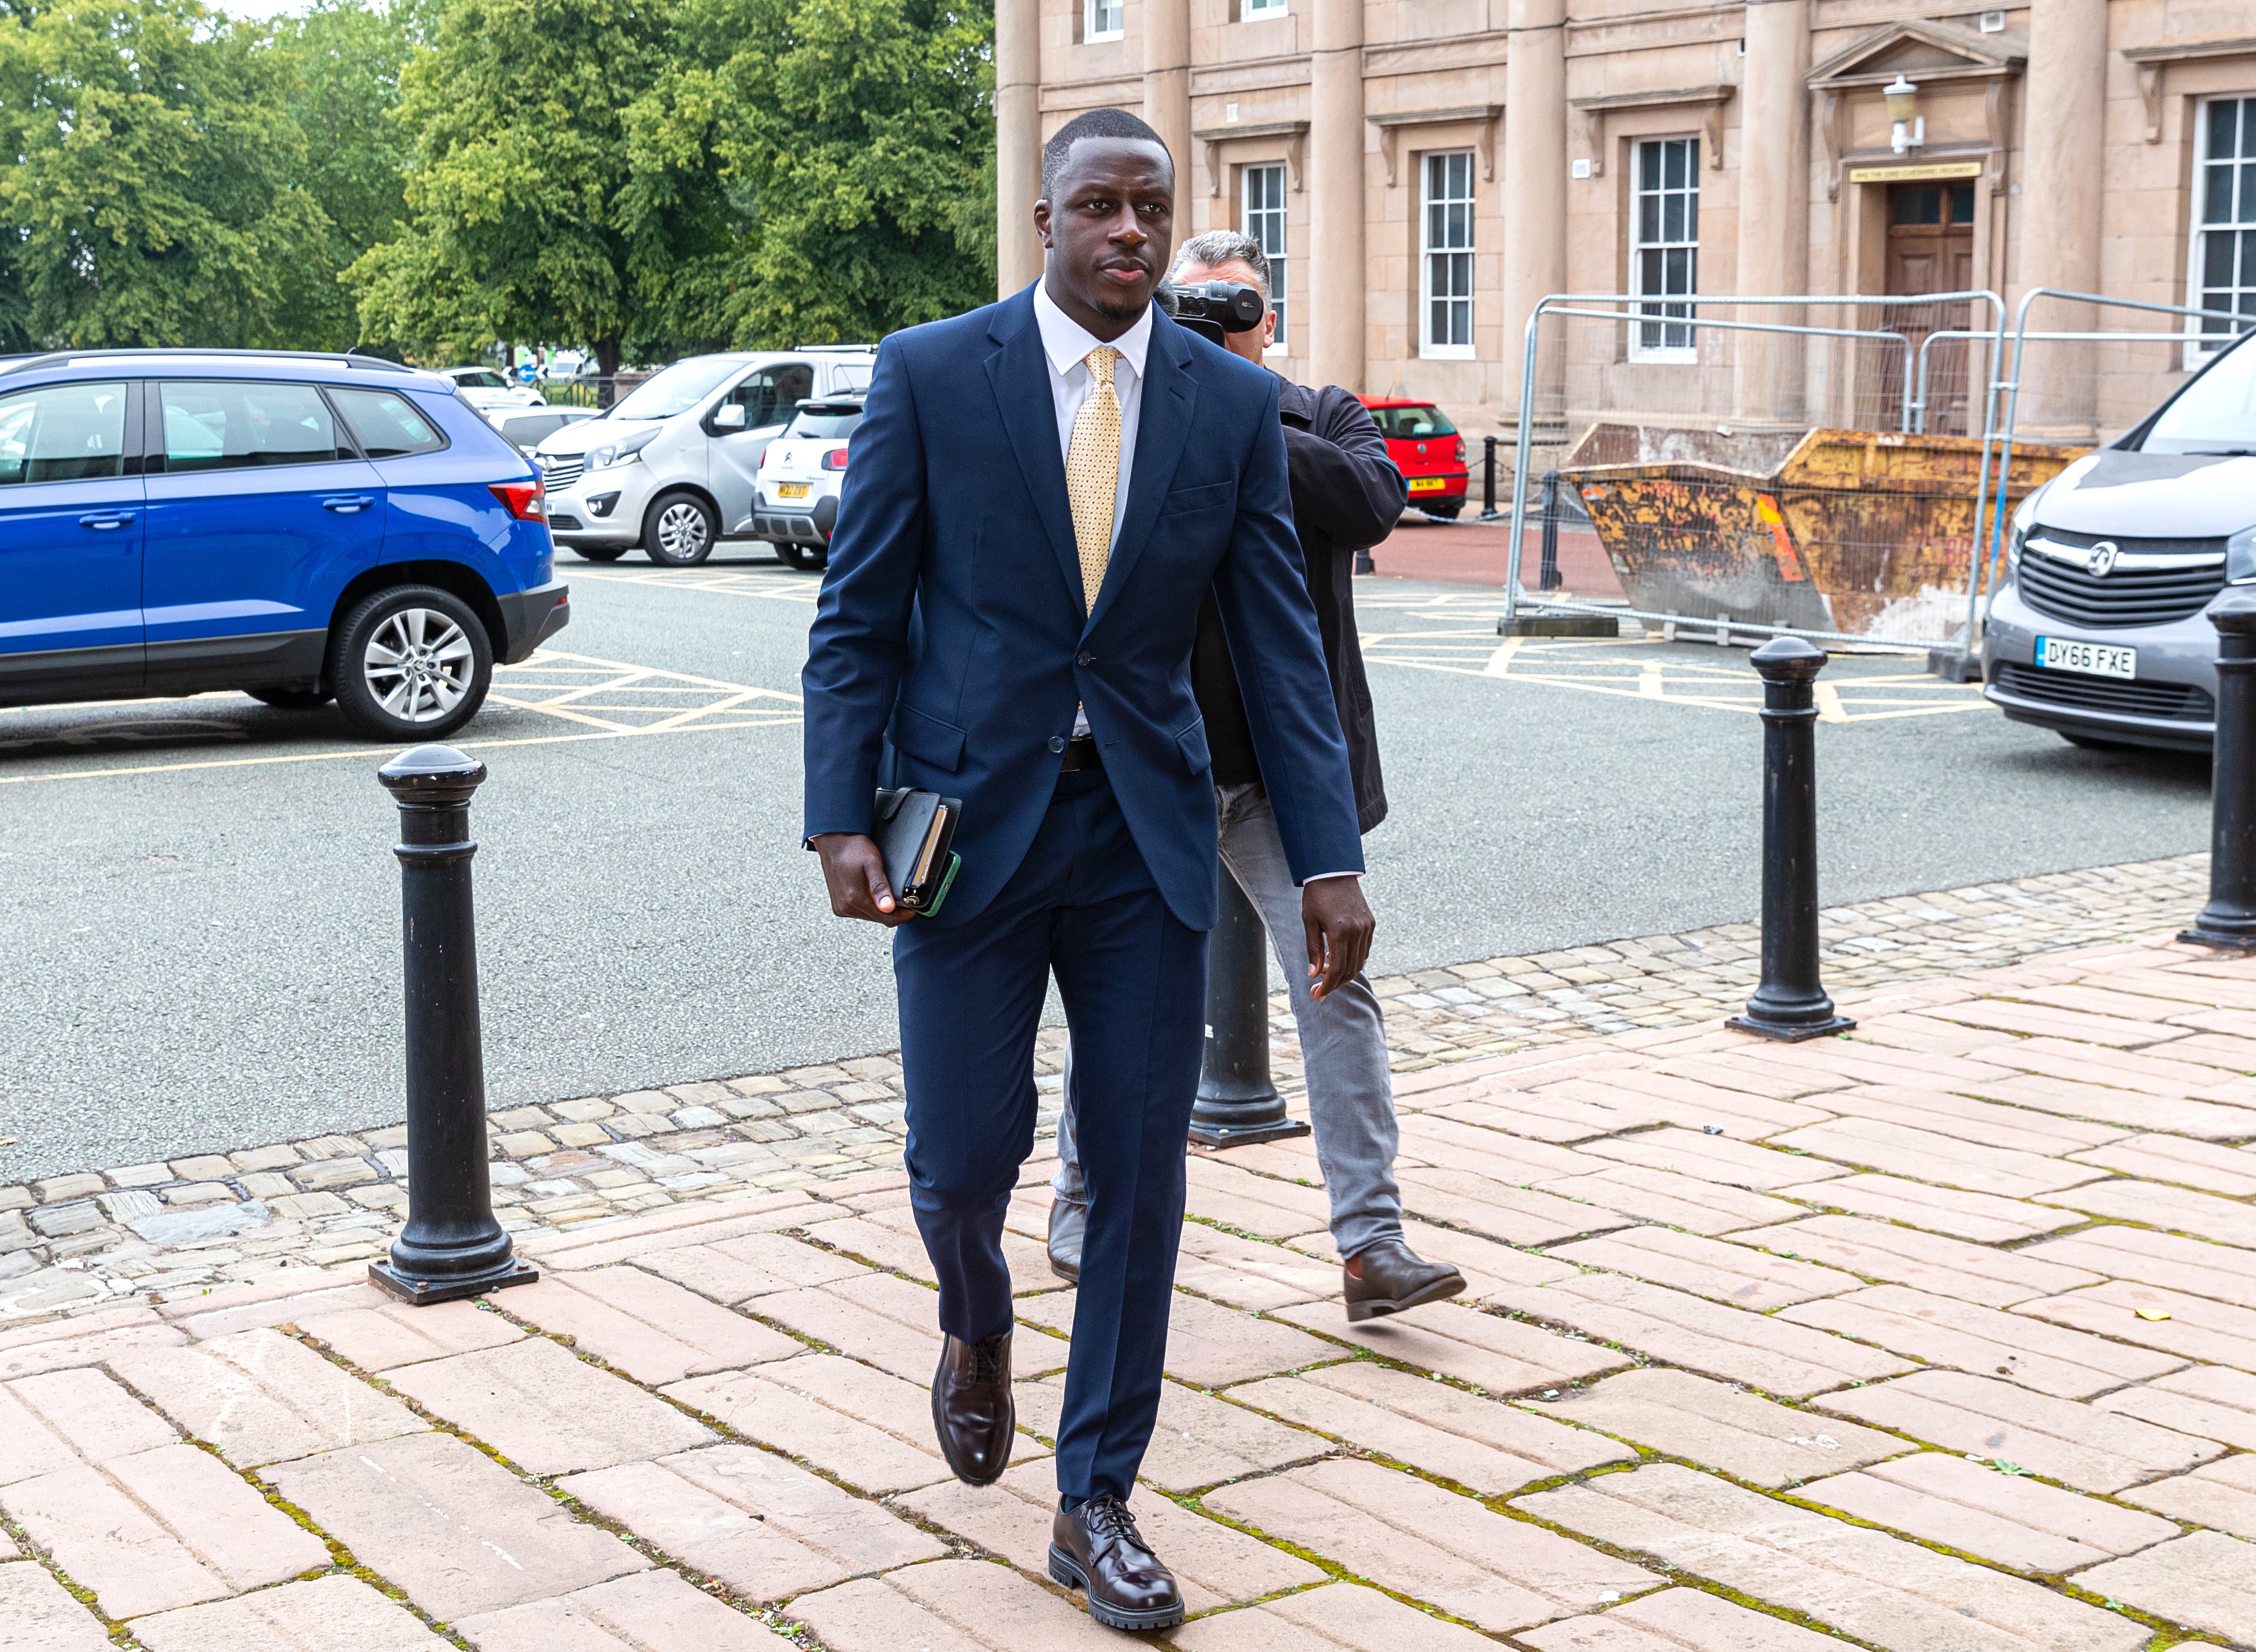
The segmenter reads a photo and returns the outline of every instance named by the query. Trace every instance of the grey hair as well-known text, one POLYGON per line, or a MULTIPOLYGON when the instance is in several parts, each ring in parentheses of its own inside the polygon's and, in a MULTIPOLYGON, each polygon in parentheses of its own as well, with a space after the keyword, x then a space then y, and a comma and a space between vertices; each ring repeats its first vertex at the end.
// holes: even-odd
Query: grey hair
POLYGON ((1194 237, 1179 247, 1171 274, 1178 275, 1186 267, 1195 264, 1210 268, 1227 263, 1242 263, 1251 269, 1265 305, 1272 299, 1271 268, 1267 255, 1252 237, 1234 230, 1212 230, 1194 237))

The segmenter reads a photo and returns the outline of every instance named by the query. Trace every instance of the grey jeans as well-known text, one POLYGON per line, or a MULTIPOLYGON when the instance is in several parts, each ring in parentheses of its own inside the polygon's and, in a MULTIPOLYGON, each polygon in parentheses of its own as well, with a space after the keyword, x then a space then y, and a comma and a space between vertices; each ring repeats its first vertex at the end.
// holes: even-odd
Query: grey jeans
MULTIPOLYGON (((1308 992, 1300 889, 1292 880, 1271 803, 1259 784, 1217 787, 1222 859, 1263 919, 1287 981, 1301 1046, 1315 1150, 1331 1206, 1331 1231, 1339 1254, 1349 1258, 1380 1241, 1402 1239, 1399 1197, 1392 1170, 1399 1141, 1381 1009, 1366 977, 1362 974, 1320 1002, 1308 992)), ((1055 1196, 1077 1204, 1087 1202, 1075 1143, 1075 1089, 1068 1054, 1057 1140, 1060 1164, 1051 1184, 1055 1196)))

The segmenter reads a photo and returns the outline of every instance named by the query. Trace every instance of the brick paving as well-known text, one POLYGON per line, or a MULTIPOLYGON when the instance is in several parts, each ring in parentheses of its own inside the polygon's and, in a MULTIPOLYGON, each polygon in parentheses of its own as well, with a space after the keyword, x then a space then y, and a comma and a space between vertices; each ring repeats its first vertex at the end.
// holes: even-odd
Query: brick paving
MULTIPOLYGON (((1924 967, 1833 939, 1835 987, 1862 1024, 1847 1038, 1780 1047, 1724 1030, 1730 936, 1589 962, 1491 960, 1455 982, 1618 969, 1558 990, 1657 1002, 1501 1030, 1443 986, 1389 982, 1399 1031, 1448 1048, 1402 1051, 1403 1188, 1416 1243, 1468 1272, 1471 1297, 1353 1327, 1343 1319, 1314 1155, 1303 1141, 1195 1159, 1165 1395, 1139 1504, 1195 1615, 1160 1640, 1193 1652, 1805 1652, 1850 1642, 1889 1652, 2126 1652, 2195 1643, 2256 1646, 2256 963, 2175 946, 2155 924, 2199 867, 2174 861, 2070 878, 2028 903, 2054 914, 2001 961, 1987 920, 2024 905, 2018 888, 1944 924, 1892 903, 1854 916, 1924 967), (1701 971, 1709 999, 1656 1000, 1701 971)), ((497 1169, 523 1168, 511 1219, 542 1282, 478 1302, 409 1310, 369 1287, 360 1271, 397 1180, 389 1142, 340 1139, 49 1182, 14 1199, 28 1280, 123 1280, 131 1290, 17 1297, 0 1333, 0 1649, 198 1652, 722 1652, 788 1644, 829 1652, 1029 1652, 1123 1645, 1045 1576, 1049 1463, 1074 1297, 1040 1265, 1047 1162, 1030 1161, 1008 1218, 1019 1311, 1019 1444, 1002 1483, 973 1490, 949 1477, 930 1437, 931 1281, 906 1212, 883 1060, 514 1112, 495 1121, 497 1169), (134 1223, 208 1224, 166 1246, 134 1223), (753 1172, 748 1149, 782 1147, 790 1170, 753 1172), (351 1214, 276 1206, 362 1194, 351 1214), (160 1267, 136 1281, 117 1253, 137 1244, 160 1267), (601 1184, 575 1153, 642 1177, 601 1184)))

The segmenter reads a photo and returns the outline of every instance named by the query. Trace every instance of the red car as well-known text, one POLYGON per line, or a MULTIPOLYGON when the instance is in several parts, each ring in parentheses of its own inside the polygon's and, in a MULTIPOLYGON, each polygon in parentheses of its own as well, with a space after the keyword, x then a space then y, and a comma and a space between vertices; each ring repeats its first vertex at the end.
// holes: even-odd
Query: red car
POLYGON ((1469 482, 1466 441, 1439 408, 1429 403, 1398 398, 1364 396, 1358 397, 1381 431, 1390 454, 1406 482, 1409 504, 1435 517, 1456 518, 1465 507, 1469 482))

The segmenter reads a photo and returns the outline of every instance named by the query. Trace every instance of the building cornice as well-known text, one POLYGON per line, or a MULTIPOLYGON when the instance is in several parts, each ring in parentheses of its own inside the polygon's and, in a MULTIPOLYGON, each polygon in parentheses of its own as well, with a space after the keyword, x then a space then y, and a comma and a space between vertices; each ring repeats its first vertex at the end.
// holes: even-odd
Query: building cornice
POLYGON ((1279 122, 1234 123, 1195 130, 1192 136, 1202 143, 1209 175, 1209 196, 1217 197, 1223 195, 1222 144, 1234 141, 1283 137, 1291 190, 1301 193, 1304 186, 1305 144, 1310 123, 1305 120, 1279 122))
POLYGON ((1493 180, 1495 130, 1505 109, 1501 102, 1421 110, 1392 111, 1366 115, 1367 123, 1378 128, 1389 187, 1396 186, 1399 131, 1406 127, 1474 123, 1484 181, 1493 180))
POLYGON ((1710 169, 1721 169, 1723 163, 1722 123, 1724 105, 1736 95, 1738 88, 1731 84, 1718 83, 1696 87, 1626 92, 1568 100, 1578 129, 1573 135, 1590 160, 1592 177, 1604 175, 1607 148, 1606 131, 1607 116, 1615 111, 1661 108, 1700 108, 1703 134, 1710 169))
POLYGON ((2256 36, 2244 34, 2198 37, 2156 42, 2147 46, 2123 48, 2121 55, 2135 67, 2144 116, 2144 141, 2151 144, 2161 142, 2165 95, 2164 88, 2167 69, 2173 64, 2256 55, 2256 36))

